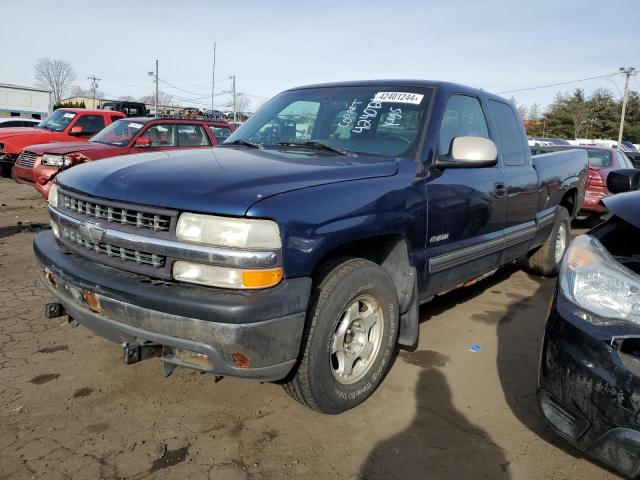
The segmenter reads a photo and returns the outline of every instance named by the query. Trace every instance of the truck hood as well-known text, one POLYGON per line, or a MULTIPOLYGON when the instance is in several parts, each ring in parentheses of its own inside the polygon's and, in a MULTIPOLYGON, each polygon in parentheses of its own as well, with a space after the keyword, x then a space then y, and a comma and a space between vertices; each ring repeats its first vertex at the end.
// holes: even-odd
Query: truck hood
POLYGON ((26 149, 29 151, 40 155, 45 153, 54 154, 66 154, 80 151, 103 150, 107 150, 115 147, 111 145, 95 142, 86 142, 80 141, 78 142, 56 142, 33 145, 31 145, 26 149))
POLYGON ((308 150, 294 152, 278 150, 256 150, 245 147, 232 147, 155 152, 133 155, 126 155, 104 161, 87 163, 70 169, 58 175, 57 181, 61 186, 89 195, 108 199, 174 209, 234 216, 243 216, 250 206, 262 199, 285 192, 319 185, 368 178, 391 176, 397 173, 398 166, 394 159, 375 156, 341 156, 308 150))

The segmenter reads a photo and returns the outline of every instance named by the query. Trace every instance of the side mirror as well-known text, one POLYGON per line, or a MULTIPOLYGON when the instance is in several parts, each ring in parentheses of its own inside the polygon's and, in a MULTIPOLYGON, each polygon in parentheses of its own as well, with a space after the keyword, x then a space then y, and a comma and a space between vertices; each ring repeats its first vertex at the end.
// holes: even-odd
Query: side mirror
POLYGON ((609 172, 607 179, 607 189, 613 194, 637 190, 640 188, 640 169, 619 169, 609 172))
POLYGON ((136 148, 146 148, 150 147, 152 143, 152 139, 149 137, 141 137, 136 140, 135 145, 136 148))
POLYGON ((81 126, 75 126, 71 128, 70 134, 73 135, 82 135, 84 132, 84 128, 81 126))
POLYGON ((439 157, 436 162, 436 166, 443 168, 474 168, 495 166, 497 162, 498 151, 496 146, 492 140, 482 137, 466 136, 464 137, 457 137, 452 140, 450 154, 439 157))

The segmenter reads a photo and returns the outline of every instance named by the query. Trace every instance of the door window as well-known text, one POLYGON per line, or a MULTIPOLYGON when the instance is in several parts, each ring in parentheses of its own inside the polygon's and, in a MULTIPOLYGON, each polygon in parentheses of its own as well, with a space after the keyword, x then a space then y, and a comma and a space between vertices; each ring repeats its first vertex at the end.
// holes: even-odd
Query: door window
POLYGON ((177 129, 178 145, 182 147, 189 146, 204 146, 211 145, 205 131, 201 125, 178 124, 176 127, 177 129))
POLYGON ((488 131, 485 117, 482 108, 478 99, 474 97, 466 95, 451 95, 448 99, 440 129, 439 144, 439 151, 440 155, 445 155, 449 153, 453 139, 457 137, 474 136, 489 138, 488 131))
POLYGON ((90 135, 96 134, 105 127, 105 121, 103 116, 99 115, 83 115, 78 119, 74 125, 74 127, 83 127, 83 134, 90 135))
POLYGON ((175 124, 159 124, 152 126, 144 132, 143 136, 151 138, 151 147, 172 147, 177 146, 175 130, 175 124))
POLYGON ((522 133, 519 127, 520 118, 516 114, 513 108, 509 105, 498 101, 490 100, 489 105, 490 110, 496 125, 496 133, 500 151, 505 165, 510 166, 515 166, 524 165, 526 160, 525 146, 522 133))

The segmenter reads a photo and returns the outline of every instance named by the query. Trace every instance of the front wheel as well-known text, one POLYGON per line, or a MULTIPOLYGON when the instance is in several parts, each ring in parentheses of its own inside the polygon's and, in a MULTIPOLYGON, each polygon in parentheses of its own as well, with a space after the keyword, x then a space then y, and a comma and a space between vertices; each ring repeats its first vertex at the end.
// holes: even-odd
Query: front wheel
POLYGON ((554 276, 559 273, 560 265, 565 252, 571 240, 570 236, 571 220, 570 216, 566 208, 562 207, 558 207, 555 224, 549 236, 543 245, 527 259, 527 269, 533 273, 545 276, 554 276))
POLYGON ((392 280, 376 263, 363 259, 349 259, 331 268, 317 287, 315 296, 308 314, 308 324, 303 347, 303 353, 298 367, 284 385, 285 390, 296 400, 312 409, 327 413, 336 414, 354 407, 367 399, 380 384, 390 365, 395 352, 398 329, 398 305, 396 291, 392 280))

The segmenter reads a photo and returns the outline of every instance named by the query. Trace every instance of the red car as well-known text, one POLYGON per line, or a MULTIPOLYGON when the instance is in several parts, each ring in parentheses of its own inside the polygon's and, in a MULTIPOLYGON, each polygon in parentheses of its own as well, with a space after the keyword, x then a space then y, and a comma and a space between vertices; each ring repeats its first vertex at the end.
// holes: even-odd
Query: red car
POLYGON ((22 149, 31 145, 62 141, 85 141, 111 123, 125 117, 125 113, 110 111, 65 108, 56 110, 44 120, 35 127, 25 127, 3 128, 0 132, 0 164, 2 164, 2 174, 9 173, 22 149))
POLYGON ((190 119, 150 118, 129 118, 116 121, 86 142, 64 142, 33 145, 23 150, 13 170, 13 176, 18 181, 23 179, 35 183, 36 189, 46 198, 49 190, 51 177, 59 171, 77 164, 122 155, 161 150, 192 148, 205 148, 213 146, 222 141, 234 131, 234 127, 226 122, 190 119))
POLYGON ((625 154, 614 149, 588 146, 555 146, 551 147, 534 147, 531 149, 533 154, 545 153, 565 149, 581 149, 587 151, 589 166, 589 172, 584 201, 582 207, 582 212, 597 214, 605 213, 607 210, 605 206, 600 203, 602 199, 611 195, 607 188, 607 178, 610 171, 617 169, 630 169, 635 168, 632 162, 625 154))

